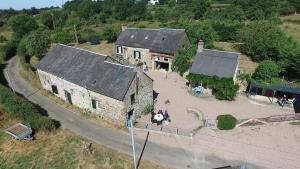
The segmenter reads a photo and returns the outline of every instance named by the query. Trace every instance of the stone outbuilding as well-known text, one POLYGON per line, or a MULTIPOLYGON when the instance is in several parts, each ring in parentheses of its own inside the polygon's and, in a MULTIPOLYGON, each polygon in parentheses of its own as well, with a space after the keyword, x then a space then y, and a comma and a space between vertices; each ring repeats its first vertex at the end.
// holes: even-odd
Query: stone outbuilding
POLYGON ((107 119, 121 126, 126 125, 131 116, 134 119, 141 114, 141 113, 148 104, 153 105, 153 80, 143 72, 142 67, 133 67, 122 65, 110 57, 85 50, 64 45, 58 44, 37 64, 37 71, 43 88, 53 93, 53 94, 69 103, 79 107, 87 111, 107 119))
POLYGON ((167 71, 171 71, 172 63, 178 51, 182 46, 186 45, 190 45, 189 41, 184 29, 151 29, 133 28, 129 28, 122 26, 122 32, 119 36, 116 42, 116 56, 123 59, 127 61, 131 64, 135 65, 139 63, 143 63, 146 68, 153 70, 164 69, 167 71))
POLYGON ((239 61, 240 53, 224 51, 208 49, 204 49, 203 47, 203 43, 201 40, 198 44, 198 48, 196 56, 193 64, 189 71, 189 73, 193 74, 197 74, 209 76, 216 76, 220 78, 232 78, 234 82, 236 82, 236 78, 239 72, 239 61))

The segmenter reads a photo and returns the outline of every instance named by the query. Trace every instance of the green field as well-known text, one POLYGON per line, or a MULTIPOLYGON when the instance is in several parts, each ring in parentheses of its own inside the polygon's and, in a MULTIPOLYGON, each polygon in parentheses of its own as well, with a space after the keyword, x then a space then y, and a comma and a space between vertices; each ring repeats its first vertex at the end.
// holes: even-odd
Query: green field
POLYGON ((282 28, 291 36, 300 43, 300 15, 292 15, 290 16, 283 17, 281 18, 283 22, 282 28))

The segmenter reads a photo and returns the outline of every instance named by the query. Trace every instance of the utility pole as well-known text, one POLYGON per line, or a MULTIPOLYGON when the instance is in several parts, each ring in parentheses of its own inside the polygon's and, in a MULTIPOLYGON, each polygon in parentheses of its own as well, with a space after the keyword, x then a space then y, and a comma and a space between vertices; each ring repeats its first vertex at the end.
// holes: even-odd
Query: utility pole
POLYGON ((78 45, 78 39, 76 26, 74 23, 74 29, 76 42, 78 45))
POLYGON ((134 169, 137 169, 136 157, 135 152, 135 144, 134 139, 133 126, 133 122, 131 117, 130 122, 131 135, 132 143, 132 147, 133 155, 134 165, 134 169))
POLYGON ((51 13, 52 21, 54 31, 56 26, 55 25, 54 19, 54 15, 55 14, 51 13))

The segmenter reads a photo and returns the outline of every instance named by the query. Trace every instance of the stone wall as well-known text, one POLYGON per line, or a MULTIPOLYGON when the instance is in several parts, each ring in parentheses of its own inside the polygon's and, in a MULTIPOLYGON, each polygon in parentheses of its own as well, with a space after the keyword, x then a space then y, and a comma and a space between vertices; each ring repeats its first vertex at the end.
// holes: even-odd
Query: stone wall
MULTIPOLYGON (((153 53, 148 49, 141 48, 137 48, 122 46, 123 50, 123 54, 121 54, 124 59, 128 60, 131 64, 135 65, 139 63, 146 63, 147 67, 151 70, 155 70, 155 60, 158 56, 163 63, 169 63, 169 67, 170 67, 169 71, 171 71, 172 61, 173 55, 162 54, 158 53, 153 53), (140 51, 141 53, 141 59, 134 59, 134 51, 140 51), (168 58, 168 61, 164 61, 164 58, 168 58)), ((116 47, 117 49, 117 46, 116 47)))
POLYGON ((123 46, 123 57, 128 60, 129 60, 129 62, 135 65, 142 62, 143 63, 145 62, 149 69, 152 69, 152 62, 150 53, 149 49, 137 48, 135 48, 123 46), (141 59, 135 59, 134 56, 134 51, 138 51, 141 52, 141 59), (127 55, 126 52, 126 48, 127 50, 127 55))
POLYGON ((53 94, 64 100, 66 100, 64 91, 68 91, 71 95, 73 105, 77 106, 80 108, 85 109, 94 113, 104 118, 111 120, 116 124, 121 126, 125 125, 126 119, 126 112, 124 112, 124 102, 108 97, 92 91, 88 91, 88 90, 82 87, 55 76, 44 71, 38 70, 38 74, 43 88, 47 90, 52 92, 51 85, 56 85, 58 90, 58 94, 53 94), (92 108, 91 98, 98 102, 98 107, 96 110, 92 108))
POLYGON ((130 112, 128 111, 134 110, 134 119, 140 116, 145 107, 149 104, 152 104, 153 106, 153 82, 151 78, 146 75, 143 71, 141 66, 140 66, 136 68, 137 70, 137 76, 133 81, 133 82, 128 90, 124 100, 125 106, 125 112, 130 112), (131 104, 131 98, 130 98, 132 94, 135 94, 135 101, 137 101, 133 104, 131 104))

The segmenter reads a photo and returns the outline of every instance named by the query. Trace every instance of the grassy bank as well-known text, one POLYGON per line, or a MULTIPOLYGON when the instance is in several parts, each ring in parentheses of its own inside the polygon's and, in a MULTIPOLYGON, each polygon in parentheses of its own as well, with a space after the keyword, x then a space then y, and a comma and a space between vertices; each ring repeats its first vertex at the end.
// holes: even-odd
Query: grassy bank
MULTIPOLYGON (((13 140, 2 130, 18 121, 17 120, 10 118, 9 115, 2 110, 0 110, 0 169, 26 169, 33 168, 62 169, 91 169, 95 168, 108 169, 130 169, 133 167, 131 157, 116 151, 94 143, 81 137, 75 135, 69 131, 62 129, 52 132, 38 132, 35 137, 35 141, 19 141, 13 140), (83 146, 88 143, 92 143, 92 147, 94 150, 94 154, 83 154, 83 146)), ((140 168, 147 169, 167 169, 148 161, 142 161, 140 168)))
POLYGON ((300 43, 300 15, 292 15, 290 16, 283 17, 281 18, 283 22, 282 28, 291 36, 300 43))

